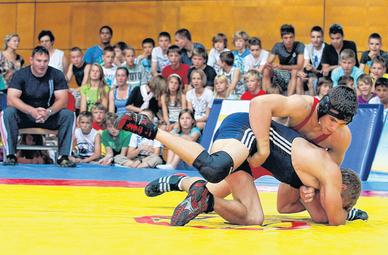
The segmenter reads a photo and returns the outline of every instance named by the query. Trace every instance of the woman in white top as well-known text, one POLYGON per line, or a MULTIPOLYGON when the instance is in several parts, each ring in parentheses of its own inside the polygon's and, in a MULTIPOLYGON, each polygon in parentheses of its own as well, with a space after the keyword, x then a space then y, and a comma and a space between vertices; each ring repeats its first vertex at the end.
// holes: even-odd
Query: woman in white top
POLYGON ((48 50, 50 55, 49 66, 53 67, 65 73, 67 73, 68 65, 68 61, 66 57, 64 56, 64 52, 53 47, 55 38, 51 31, 47 30, 43 30, 39 33, 38 38, 40 44, 48 50))

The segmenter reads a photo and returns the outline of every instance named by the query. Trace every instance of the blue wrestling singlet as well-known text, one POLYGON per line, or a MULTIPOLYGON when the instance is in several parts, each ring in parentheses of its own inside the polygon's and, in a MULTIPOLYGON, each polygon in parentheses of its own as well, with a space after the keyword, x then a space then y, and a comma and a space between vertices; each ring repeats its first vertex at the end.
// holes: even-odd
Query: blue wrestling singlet
MULTIPOLYGON (((302 184, 293 167, 291 157, 291 149, 293 140, 298 137, 302 137, 299 133, 290 128, 276 122, 272 120, 270 130, 270 155, 264 163, 262 167, 271 172, 274 177, 280 181, 288 184, 295 188, 299 188, 302 184)), ((257 145, 255 137, 249 123, 249 113, 233 113, 225 118, 216 132, 212 141, 223 139, 235 139, 241 142, 249 149, 250 155, 253 155, 257 150, 257 145)), ((247 161, 245 161, 242 165, 237 167, 235 171, 242 170, 247 172, 253 176, 251 169, 247 161)))

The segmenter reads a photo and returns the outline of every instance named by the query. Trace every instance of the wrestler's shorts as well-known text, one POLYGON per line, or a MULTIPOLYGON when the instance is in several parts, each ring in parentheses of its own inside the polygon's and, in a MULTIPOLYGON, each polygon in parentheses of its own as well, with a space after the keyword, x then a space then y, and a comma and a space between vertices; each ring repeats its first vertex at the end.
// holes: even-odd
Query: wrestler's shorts
MULTIPOLYGON (((257 150, 257 145, 255 137, 250 127, 249 122, 249 114, 241 112, 242 113, 234 113, 226 117, 221 124, 214 135, 213 142, 217 140, 224 139, 235 139, 239 141, 245 145, 249 150, 249 156, 253 155, 257 150)), ((241 170, 246 172, 252 175, 250 167, 247 161, 243 161, 245 162, 241 165, 236 167, 236 171, 241 170)))

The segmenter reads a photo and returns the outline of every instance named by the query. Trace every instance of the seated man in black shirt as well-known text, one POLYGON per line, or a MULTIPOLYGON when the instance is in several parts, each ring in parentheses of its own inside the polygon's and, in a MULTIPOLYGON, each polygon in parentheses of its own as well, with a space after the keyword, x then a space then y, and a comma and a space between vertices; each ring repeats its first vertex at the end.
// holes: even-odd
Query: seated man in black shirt
POLYGON ((341 52, 345 49, 349 49, 353 50, 356 54, 356 66, 359 67, 359 62, 357 56, 357 48, 355 42, 346 40, 343 39, 344 35, 343 29, 341 25, 337 24, 332 24, 329 30, 329 35, 331 40, 331 44, 324 48, 322 55, 322 61, 321 59, 322 66, 323 76, 330 76, 331 71, 339 66, 339 56, 341 52))
POLYGON ((71 151, 72 135, 75 123, 75 117, 74 113, 66 109, 68 97, 68 87, 63 73, 56 69, 48 66, 49 60, 49 53, 43 46, 36 46, 33 51, 30 59, 31 65, 23 68, 15 73, 9 85, 7 99, 8 106, 4 111, 1 117, 1 130, 7 158, 5 164, 14 166, 17 162, 15 155, 19 128, 28 128, 32 127, 43 128, 54 130, 58 130, 59 153, 58 164, 63 167, 75 167, 75 163, 71 162, 68 157, 71 151))

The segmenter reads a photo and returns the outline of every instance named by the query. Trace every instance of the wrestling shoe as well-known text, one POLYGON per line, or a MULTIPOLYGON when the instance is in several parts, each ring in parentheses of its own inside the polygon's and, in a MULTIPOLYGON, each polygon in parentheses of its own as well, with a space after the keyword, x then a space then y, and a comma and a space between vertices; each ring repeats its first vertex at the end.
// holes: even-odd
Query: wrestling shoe
POLYGON ((147 138, 151 140, 154 140, 157 132, 157 128, 154 124, 146 115, 142 114, 138 114, 134 112, 128 112, 117 118, 114 124, 115 128, 119 130, 123 129, 139 135, 143 137, 147 138))
POLYGON ((171 218, 171 225, 176 226, 183 226, 200 214, 204 212, 209 212, 213 210, 214 198, 213 196, 206 187, 207 182, 203 180, 198 180, 192 184, 189 190, 188 195, 175 209, 173 214, 171 218))
POLYGON ((347 219, 348 221, 361 220, 368 220, 368 214, 367 212, 360 209, 354 208, 352 208, 348 213, 347 219))
POLYGON ((17 160, 16 156, 11 154, 12 155, 7 155, 5 161, 3 163, 4 166, 13 166, 17 165, 17 160))
POLYGON ((159 178, 150 182, 145 188, 145 194, 149 197, 153 197, 158 196, 166 192, 175 191, 183 191, 179 188, 179 184, 182 179, 187 176, 185 174, 177 173, 179 174, 175 174, 159 178))

